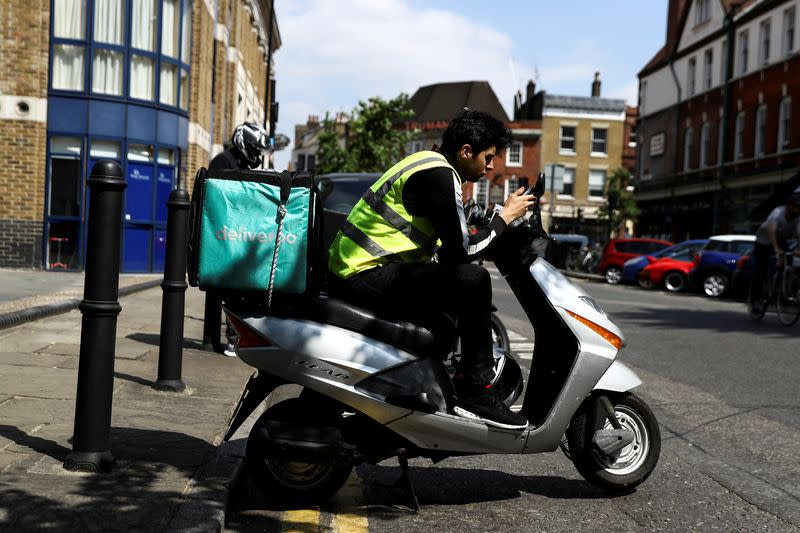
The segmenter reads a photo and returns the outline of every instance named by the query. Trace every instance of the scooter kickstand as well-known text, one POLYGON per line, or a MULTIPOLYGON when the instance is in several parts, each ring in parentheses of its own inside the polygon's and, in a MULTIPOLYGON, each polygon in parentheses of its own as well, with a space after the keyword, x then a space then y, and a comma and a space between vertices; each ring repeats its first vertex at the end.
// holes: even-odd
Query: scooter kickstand
POLYGON ((402 471, 401 475, 397 480, 390 484, 386 484, 377 482, 373 482, 373 485, 378 487, 390 489, 396 489, 405 488, 410 497, 410 504, 409 508, 415 515, 420 509, 418 501, 409 473, 408 461, 405 456, 398 456, 399 463, 402 471))

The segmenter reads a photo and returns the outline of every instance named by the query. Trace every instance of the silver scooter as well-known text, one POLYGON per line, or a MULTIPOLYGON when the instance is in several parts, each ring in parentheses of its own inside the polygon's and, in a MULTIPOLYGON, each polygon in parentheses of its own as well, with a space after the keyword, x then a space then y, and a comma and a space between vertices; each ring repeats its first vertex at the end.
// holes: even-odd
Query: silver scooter
MULTIPOLYGON (((450 340, 435 339, 428 331, 410 323, 388 320, 345 302, 322 296, 300 310, 265 310, 246 303, 224 309, 239 335, 236 351, 242 361, 256 368, 233 415, 226 441, 271 392, 285 383, 303 386, 300 396, 271 405, 255 422, 247 439, 246 462, 250 478, 274 497, 310 502, 328 499, 342 487, 355 465, 398 457, 403 472, 397 485, 407 487, 413 509, 419 509, 408 474, 408 458, 423 457, 437 462, 448 457, 479 454, 525 454, 563 450, 586 480, 613 493, 629 491, 649 477, 657 462, 661 446, 658 422, 649 407, 631 391, 642 382, 635 373, 615 359, 625 342, 622 333, 593 299, 535 253, 534 240, 548 237, 540 225, 538 202, 544 191, 544 179, 539 179, 533 192, 537 199, 533 217, 505 232, 493 246, 492 259, 518 299, 535 331, 534 354, 520 412, 530 423, 522 430, 502 429, 451 414, 455 399, 449 355, 450 340)), ((520 367, 506 352, 495 351, 496 389, 508 406, 515 405, 524 387, 520 367)))

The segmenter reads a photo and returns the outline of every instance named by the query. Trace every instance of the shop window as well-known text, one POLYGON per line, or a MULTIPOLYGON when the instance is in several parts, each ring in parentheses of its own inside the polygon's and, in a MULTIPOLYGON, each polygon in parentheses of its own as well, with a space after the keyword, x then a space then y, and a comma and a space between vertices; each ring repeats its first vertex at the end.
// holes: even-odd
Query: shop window
POLYGON ((48 232, 47 253, 46 264, 49 269, 58 270, 74 270, 78 268, 78 241, 80 230, 80 223, 77 221, 60 221, 49 223, 48 232))
POLYGON ((179 0, 163 0, 162 9, 162 16, 161 53, 172 58, 178 58, 179 45, 180 19, 180 7, 179 0))
POLYGON ((59 216, 76 217, 80 216, 81 171, 81 163, 80 159, 52 155, 50 168, 51 182, 48 215, 53 216, 59 216))
POLYGON ((93 159, 111 159, 116 161, 120 160, 120 142, 95 140, 91 142, 90 153, 90 157, 93 159))
POLYGON ((605 170, 589 170, 589 198, 602 198, 604 195, 604 187, 606 175, 605 170))

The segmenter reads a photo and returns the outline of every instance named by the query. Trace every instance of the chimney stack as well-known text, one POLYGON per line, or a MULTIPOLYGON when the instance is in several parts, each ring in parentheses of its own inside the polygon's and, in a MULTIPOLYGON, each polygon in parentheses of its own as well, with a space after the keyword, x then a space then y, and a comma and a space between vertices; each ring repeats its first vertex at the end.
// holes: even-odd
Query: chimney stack
POLYGON ((535 91, 536 85, 533 81, 534 80, 529 80, 526 89, 526 102, 532 101, 535 95, 535 91))
POLYGON ((599 71, 595 73, 594 80, 592 84, 591 93, 591 97, 600 97, 601 89, 601 82, 599 77, 600 75, 599 71))

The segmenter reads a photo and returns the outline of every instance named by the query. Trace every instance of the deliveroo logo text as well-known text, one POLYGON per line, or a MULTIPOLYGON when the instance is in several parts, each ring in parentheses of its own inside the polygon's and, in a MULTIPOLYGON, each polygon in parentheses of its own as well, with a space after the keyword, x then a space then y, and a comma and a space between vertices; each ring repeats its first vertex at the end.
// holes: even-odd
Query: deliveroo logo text
MULTIPOLYGON (((235 241, 259 243, 274 242, 276 238, 275 232, 267 233, 263 231, 249 231, 246 227, 230 228, 223 226, 223 228, 215 232, 215 236, 217 240, 226 241, 235 241)), ((280 243, 294 244, 297 239, 294 233, 284 231, 280 238, 280 243)))

